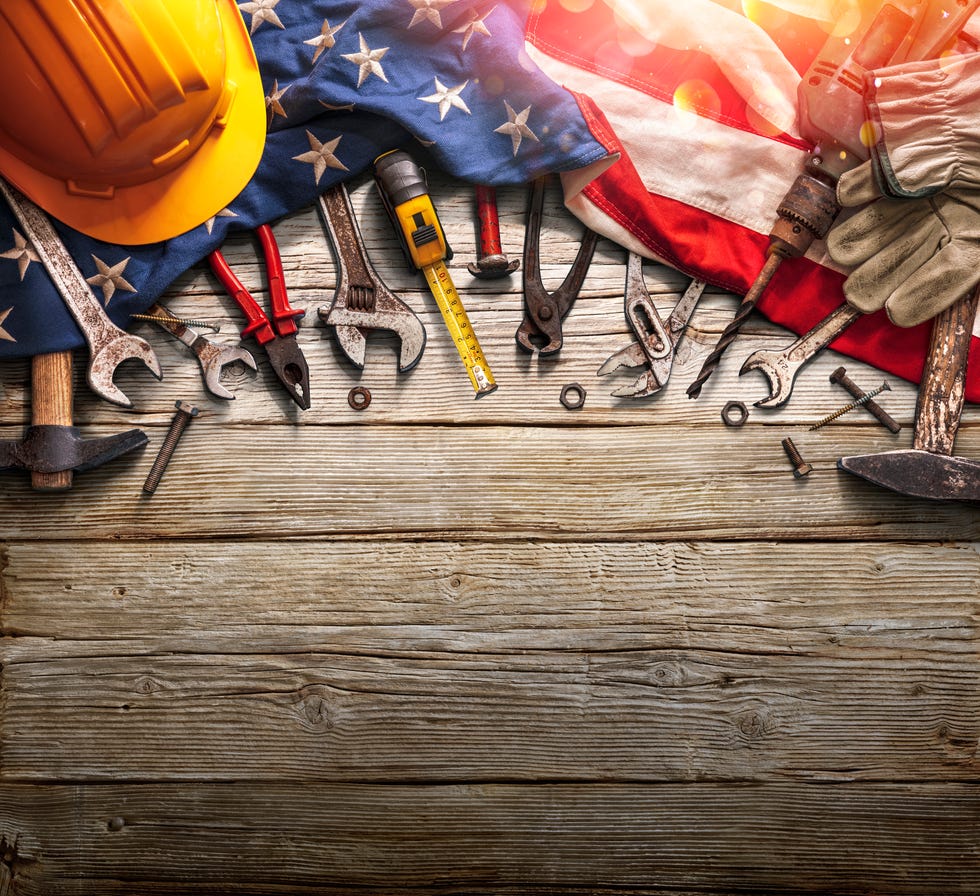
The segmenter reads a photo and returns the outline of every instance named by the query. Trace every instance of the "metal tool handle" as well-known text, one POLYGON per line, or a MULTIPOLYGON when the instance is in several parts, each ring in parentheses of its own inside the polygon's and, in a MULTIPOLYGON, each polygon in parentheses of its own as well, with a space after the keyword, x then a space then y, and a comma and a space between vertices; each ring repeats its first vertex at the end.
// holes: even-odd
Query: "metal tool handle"
MULTIPOLYGON (((72 357, 71 350, 37 355, 32 358, 32 426, 46 426, 71 427, 73 418, 72 357)), ((31 471, 31 484, 33 489, 51 491, 69 489, 73 481, 73 469, 51 472, 31 471)))
POLYGON ((374 310, 379 279, 367 257, 346 186, 342 182, 320 195, 319 210, 333 248, 338 271, 338 282, 335 302, 354 310, 370 312, 374 310))

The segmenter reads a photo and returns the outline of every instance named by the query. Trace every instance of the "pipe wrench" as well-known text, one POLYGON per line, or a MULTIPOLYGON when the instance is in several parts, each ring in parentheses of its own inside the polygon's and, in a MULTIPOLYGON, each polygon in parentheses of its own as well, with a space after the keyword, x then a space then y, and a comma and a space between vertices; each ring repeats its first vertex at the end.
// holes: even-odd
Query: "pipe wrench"
POLYGON ((622 368, 646 367, 645 372, 631 383, 612 392, 613 397, 642 398, 659 392, 668 382, 673 362, 676 346, 706 286, 705 280, 693 280, 664 323, 651 298, 642 275, 642 256, 631 252, 628 257, 625 296, 625 311, 627 320, 637 340, 609 357, 597 371, 597 376, 604 376, 622 368))

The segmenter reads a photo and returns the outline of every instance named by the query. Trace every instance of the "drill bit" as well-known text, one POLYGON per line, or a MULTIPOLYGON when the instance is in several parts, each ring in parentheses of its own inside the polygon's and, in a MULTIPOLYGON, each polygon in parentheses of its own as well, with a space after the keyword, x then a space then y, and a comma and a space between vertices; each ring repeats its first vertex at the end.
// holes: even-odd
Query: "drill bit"
POLYGON ((759 299, 783 260, 783 256, 773 251, 767 257, 764 267, 744 297, 733 319, 722 333, 715 347, 705 360, 697 377, 687 388, 688 398, 698 398, 704 384, 718 366, 725 351, 738 335, 742 326, 754 309, 759 299))
POLYGON ((755 307, 783 260, 803 256, 814 240, 824 238, 840 208, 836 201, 835 180, 830 179, 816 166, 814 176, 808 173, 798 176, 777 208, 777 217, 769 234, 770 243, 763 268, 744 297, 735 317, 724 330, 714 349, 706 359, 698 376, 686 391, 689 398, 698 398, 704 384, 718 366, 724 352, 737 336, 742 326, 755 307))

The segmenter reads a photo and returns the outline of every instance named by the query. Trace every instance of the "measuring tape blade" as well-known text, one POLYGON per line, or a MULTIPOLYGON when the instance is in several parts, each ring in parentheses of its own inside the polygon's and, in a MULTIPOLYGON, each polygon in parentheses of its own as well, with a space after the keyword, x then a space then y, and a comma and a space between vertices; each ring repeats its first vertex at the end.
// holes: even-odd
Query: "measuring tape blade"
POLYGON ((443 262, 439 261, 421 268, 460 356, 466 368, 477 397, 493 392, 497 387, 492 374, 458 293, 443 262))

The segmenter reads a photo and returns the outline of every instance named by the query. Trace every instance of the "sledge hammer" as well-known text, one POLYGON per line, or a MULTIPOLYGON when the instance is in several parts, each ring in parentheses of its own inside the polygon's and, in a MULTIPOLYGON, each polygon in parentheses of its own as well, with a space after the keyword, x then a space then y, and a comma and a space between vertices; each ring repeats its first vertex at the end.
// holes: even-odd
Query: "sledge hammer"
POLYGON ((48 491, 64 490, 71 487, 74 473, 92 469, 146 444, 148 439, 145 433, 135 429, 113 436, 82 440, 72 422, 72 354, 70 350, 33 356, 32 361, 32 422, 22 441, 0 440, 0 471, 23 469, 31 472, 31 484, 34 489, 48 491))
POLYGON ((967 358, 980 295, 980 289, 961 299, 935 317, 924 375, 919 389, 913 445, 912 449, 840 458, 838 467, 898 493, 910 496, 938 500, 980 502, 980 462, 951 455, 965 398, 967 358))

